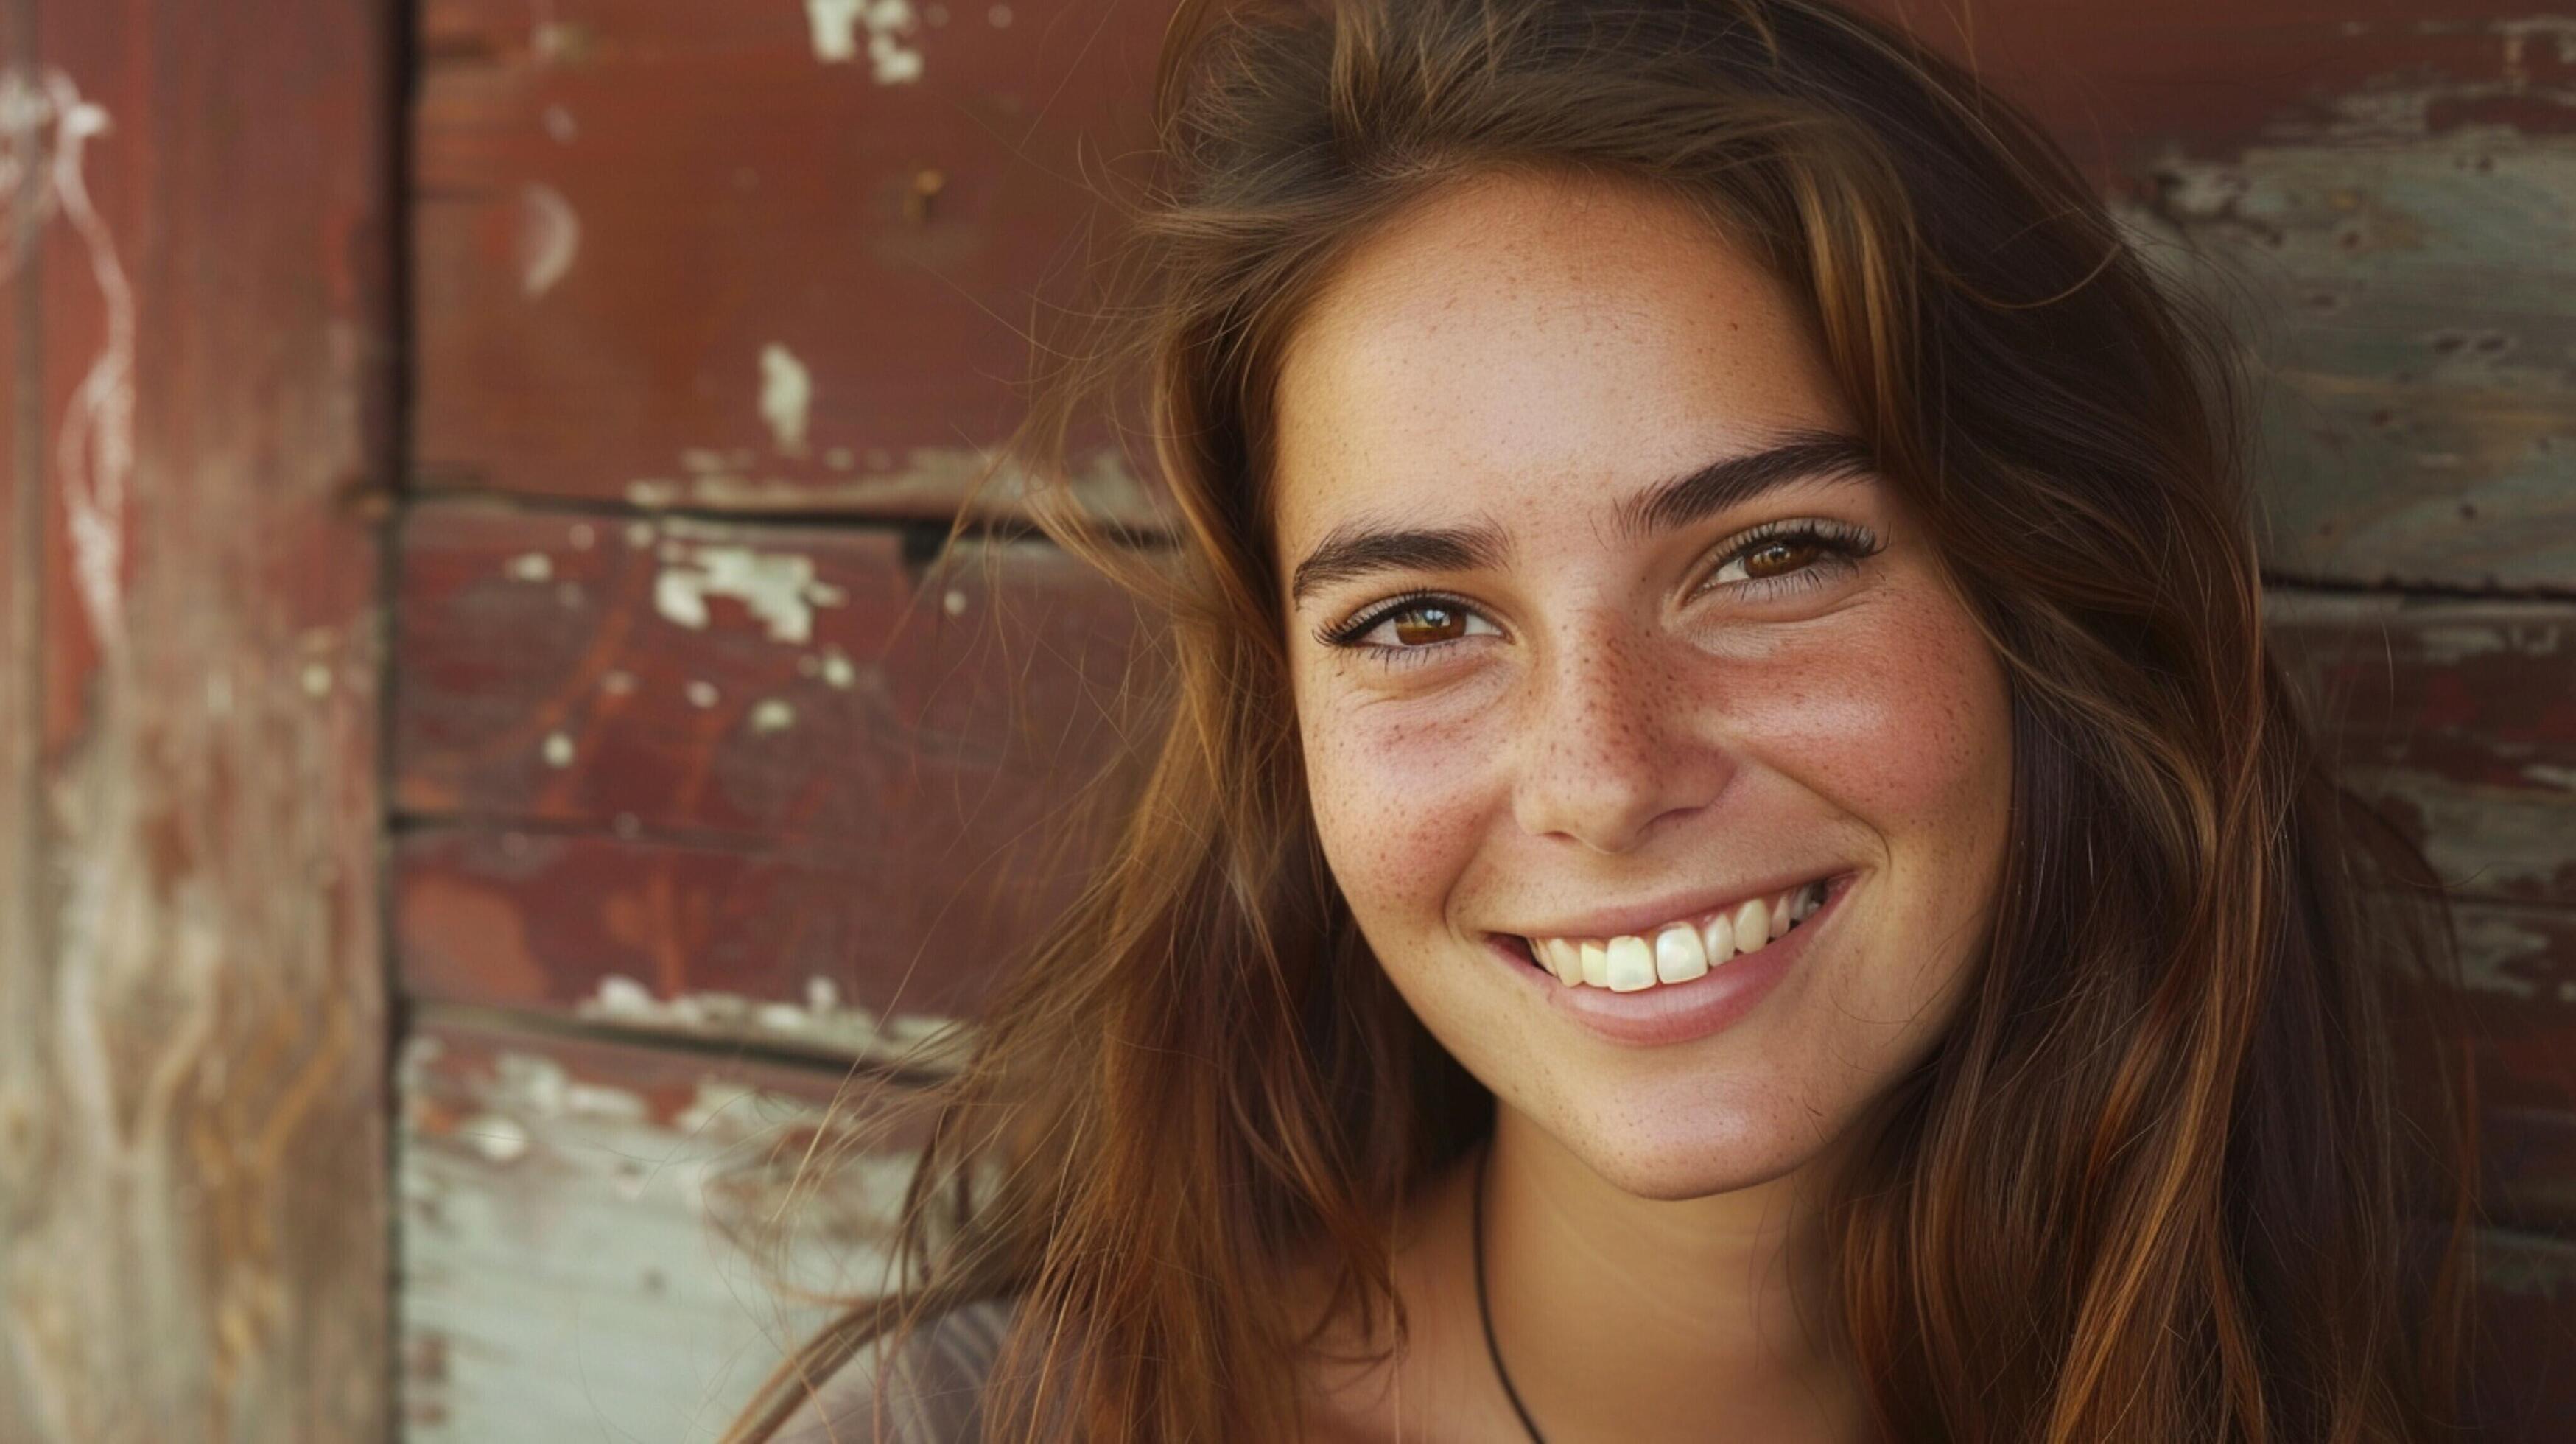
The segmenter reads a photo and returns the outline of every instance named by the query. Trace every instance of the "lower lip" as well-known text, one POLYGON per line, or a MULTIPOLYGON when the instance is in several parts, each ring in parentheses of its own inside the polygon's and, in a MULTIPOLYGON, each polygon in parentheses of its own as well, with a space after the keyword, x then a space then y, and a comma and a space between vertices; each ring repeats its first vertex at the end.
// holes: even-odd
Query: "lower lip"
POLYGON ((1721 1032, 1753 1009, 1801 959, 1820 926, 1834 916, 1853 879, 1848 874, 1830 881, 1825 901, 1801 924, 1751 954, 1742 954, 1697 979, 1627 992, 1564 984, 1509 944, 1498 939, 1489 943, 1527 987, 1543 994, 1549 1006, 1608 1041, 1628 1046, 1660 1046, 1694 1041, 1721 1032))

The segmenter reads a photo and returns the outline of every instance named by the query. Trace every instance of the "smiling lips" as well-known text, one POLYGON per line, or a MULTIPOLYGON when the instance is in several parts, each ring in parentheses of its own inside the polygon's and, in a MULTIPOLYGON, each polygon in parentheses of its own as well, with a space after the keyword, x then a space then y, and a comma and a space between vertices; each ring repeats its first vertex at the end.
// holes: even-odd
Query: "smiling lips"
POLYGON ((1755 952, 1801 923, 1823 904, 1827 883, 1820 879, 1691 918, 1667 923, 1647 933, 1606 938, 1523 938, 1533 958, 1565 985, 1630 992, 1697 979, 1743 955, 1755 952))

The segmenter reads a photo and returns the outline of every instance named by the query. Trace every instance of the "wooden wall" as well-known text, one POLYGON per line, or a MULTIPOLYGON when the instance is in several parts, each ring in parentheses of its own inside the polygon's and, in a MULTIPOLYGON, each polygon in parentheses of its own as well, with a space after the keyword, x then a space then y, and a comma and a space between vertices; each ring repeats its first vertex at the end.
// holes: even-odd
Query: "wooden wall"
POLYGON ((0 185, 11 223, 0 263, 0 889, 0 1441, 352 1440, 384 1437, 389 1423, 384 955, 379 936, 381 537, 393 477, 394 34, 390 8, 316 0, 0 0, 0 185))
MULTIPOLYGON (((1070 867, 1040 844, 1119 735, 1103 710, 1133 629, 1121 604, 1042 545, 996 544, 969 569, 931 576, 920 559, 977 453, 1010 419, 1036 293, 1057 296, 1087 215, 1080 164, 1135 137, 1163 7, 895 0, 423 0, 410 184, 415 412, 392 607, 390 891, 395 969, 411 1020, 398 1057, 401 1421, 416 1440, 707 1433, 808 1314, 770 1304, 705 1212, 709 1191, 797 1141, 851 1058, 880 1057, 939 1018, 968 1016, 1004 945, 1064 894, 1070 867)), ((2576 10, 2483 0, 2246 0, 2129 7, 1994 0, 1968 29, 1919 6, 1924 28, 2029 95, 2180 281, 2233 295, 2269 396, 2265 534, 2276 634, 2363 782, 2457 884, 2500 1185, 2486 1281, 2506 1438, 2576 1433, 2576 1424, 2576 534, 2576 10)), ((1090 482, 1111 507, 1141 507, 1137 482, 1102 453, 1090 482)))

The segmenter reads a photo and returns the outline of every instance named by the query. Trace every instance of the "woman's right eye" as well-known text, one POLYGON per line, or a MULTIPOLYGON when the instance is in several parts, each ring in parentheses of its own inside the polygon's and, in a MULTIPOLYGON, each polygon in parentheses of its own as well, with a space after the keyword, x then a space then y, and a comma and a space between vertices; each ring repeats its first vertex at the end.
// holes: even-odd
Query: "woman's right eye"
POLYGON ((1324 638, 1330 645, 1388 653, 1421 651, 1482 633, 1500 635, 1500 629, 1474 609, 1451 598, 1419 597, 1397 600, 1345 624, 1324 638))

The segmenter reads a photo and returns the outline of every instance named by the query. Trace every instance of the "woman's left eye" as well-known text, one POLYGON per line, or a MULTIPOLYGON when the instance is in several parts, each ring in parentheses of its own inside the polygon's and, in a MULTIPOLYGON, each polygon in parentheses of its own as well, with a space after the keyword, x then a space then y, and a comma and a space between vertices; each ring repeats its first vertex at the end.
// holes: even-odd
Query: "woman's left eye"
POLYGON ((1843 523, 1820 521, 1789 522, 1763 528, 1732 543, 1724 561, 1695 590, 1699 592, 1728 587, 1745 588, 1754 596, 1787 587, 1820 585, 1879 547, 1867 530, 1843 523))

